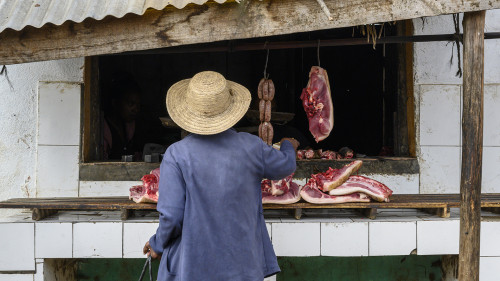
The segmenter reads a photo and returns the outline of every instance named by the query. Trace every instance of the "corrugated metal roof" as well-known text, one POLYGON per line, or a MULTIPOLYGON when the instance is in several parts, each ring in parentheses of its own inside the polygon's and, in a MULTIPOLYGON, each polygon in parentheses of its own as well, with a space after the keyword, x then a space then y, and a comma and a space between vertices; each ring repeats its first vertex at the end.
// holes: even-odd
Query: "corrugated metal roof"
MULTIPOLYGON (((0 33, 8 28, 16 30, 20 30, 29 25, 38 28, 47 23, 59 25, 69 20, 78 23, 88 18, 100 20, 107 16, 112 16, 120 18, 129 13, 140 15, 144 14, 147 9, 151 8, 161 10, 170 5, 180 9, 191 3, 201 5, 209 0, 0 0, 0 33)), ((213 0, 218 3, 223 3, 227 0, 213 0)))

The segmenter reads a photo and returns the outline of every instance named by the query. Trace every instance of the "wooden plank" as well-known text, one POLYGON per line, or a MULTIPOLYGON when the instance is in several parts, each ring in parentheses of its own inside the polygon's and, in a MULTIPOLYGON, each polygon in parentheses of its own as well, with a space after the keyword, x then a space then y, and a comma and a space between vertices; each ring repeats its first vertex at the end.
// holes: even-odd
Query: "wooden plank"
MULTIPOLYGON (((80 181, 139 181, 143 175, 148 174, 152 170, 159 167, 160 163, 130 162, 96 162, 92 163, 80 163, 79 168, 80 181)), ((377 158, 362 158, 363 164, 359 172, 361 174, 385 174, 389 175, 408 174, 418 174, 420 169, 417 158, 397 157, 379 157, 377 158)), ((294 178, 308 178, 311 174, 326 171, 329 167, 336 168, 340 168, 352 161, 352 159, 330 160, 312 159, 314 160, 297 160, 297 167, 294 178)))
MULTIPOLYGON (((413 51, 414 43, 405 43, 405 53, 406 57, 405 61, 406 71, 406 89, 407 93, 406 95, 407 99, 406 103, 407 107, 406 109, 407 113, 406 119, 407 123, 408 139, 408 151, 410 157, 416 157, 416 135, 415 116, 415 112, 416 108, 415 105, 414 92, 413 59, 413 51)), ((405 31, 405 36, 413 36, 413 22, 410 20, 406 20, 405 23, 406 26, 405 31)))
MULTIPOLYGON (((446 215, 451 207, 460 207, 460 194, 397 194, 391 196, 391 202, 373 202, 330 204, 313 204, 301 201, 297 203, 284 205, 276 204, 267 204, 263 205, 263 209, 286 209, 290 210, 301 209, 337 209, 342 208, 365 209, 403 209, 407 208, 412 209, 447 209, 441 213, 446 215)), ((128 197, 121 196, 119 197, 99 197, 89 198, 85 197, 73 198, 15 198, 0 202, 0 208, 24 208, 46 210, 118 210, 126 212, 122 210, 156 210, 156 204, 138 204, 128 199, 128 197)), ((500 208, 500 194, 482 194, 481 207, 488 208, 500 208)), ((126 216, 132 214, 127 211, 126 216)))
POLYGON ((465 13, 463 21, 464 34, 463 41, 463 103, 462 126, 462 161, 460 191, 461 193, 460 216, 459 270, 458 275, 459 280, 479 281, 480 237, 481 205, 482 152, 483 133, 484 67, 484 37, 485 11, 465 13))
POLYGON ((423 208, 422 210, 426 212, 431 214, 436 215, 443 218, 449 218, 451 214, 450 211, 450 207, 448 206, 441 208, 423 208))
POLYGON ((58 211, 54 209, 42 209, 36 208, 32 210, 32 220, 38 221, 43 219, 47 217, 57 213, 58 211))
POLYGON ((86 57, 84 65, 84 95, 82 107, 83 132, 82 136, 81 157, 82 162, 89 162, 101 159, 102 153, 100 148, 101 136, 100 120, 101 114, 98 80, 98 57, 86 57))
MULTIPOLYGON (((406 45, 408 43, 402 43, 397 45, 397 59, 398 63, 397 68, 397 102, 396 125, 395 132, 396 130, 394 148, 396 155, 401 156, 409 156, 408 135, 408 125, 407 118, 408 112, 407 112, 408 88, 409 80, 408 82, 406 73, 407 71, 408 58, 406 54, 407 50, 406 45)), ((407 33, 406 29, 407 27, 406 23, 402 21, 397 23, 397 35, 402 36, 407 33)))
POLYGON ((374 220, 376 217, 377 213, 377 209, 375 208, 366 208, 362 209, 357 209, 358 212, 363 216, 369 219, 374 220))
POLYGON ((116 53, 131 51, 235 39, 252 38, 317 30, 345 27, 381 22, 389 22, 426 16, 500 8, 500 1, 478 0, 420 0, 416 1, 398 0, 391 1, 369 0, 324 0, 326 5, 332 13, 333 20, 328 20, 321 8, 315 1, 294 0, 275 1, 269 0, 261 1, 244 1, 240 4, 232 2, 222 4, 208 3, 201 5, 189 5, 182 9, 168 7, 160 11, 151 9, 141 16, 129 14, 121 18, 107 17, 101 20, 87 19, 81 23, 67 22, 59 26, 48 24, 38 29, 29 26, 20 31, 9 29, 0 33, 0 64, 9 64, 116 53))
POLYGON ((152 170, 159 167, 161 163, 132 162, 95 162, 91 163, 80 163, 79 168, 80 181, 139 181, 145 174, 149 174, 152 170))

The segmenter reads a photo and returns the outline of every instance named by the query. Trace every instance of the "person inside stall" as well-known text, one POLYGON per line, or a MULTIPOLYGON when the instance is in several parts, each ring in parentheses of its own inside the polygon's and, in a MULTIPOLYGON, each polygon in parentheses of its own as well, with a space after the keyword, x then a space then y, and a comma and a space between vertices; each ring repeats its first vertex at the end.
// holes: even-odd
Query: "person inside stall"
POLYGON ((281 271, 267 231, 263 214, 261 184, 263 178, 278 180, 291 174, 296 168, 295 151, 299 144, 295 139, 281 139, 280 151, 273 148, 254 135, 237 131, 231 128, 247 113, 251 98, 250 92, 242 85, 226 80, 220 73, 205 71, 172 85, 167 93, 166 103, 169 115, 175 123, 190 134, 180 141, 169 146, 160 167, 159 196, 157 207, 159 214, 159 227, 143 248, 143 253, 160 260, 157 281, 185 280, 194 281, 215 281, 224 280, 239 281, 262 280, 281 271))
POLYGON ((141 107, 141 89, 130 73, 120 72, 113 75, 109 86, 110 104, 109 109, 104 113, 103 132, 103 154, 105 160, 121 160, 123 155, 133 155, 134 161, 139 161, 142 157, 142 151, 144 144, 143 133, 141 133, 142 127, 138 119, 141 107))

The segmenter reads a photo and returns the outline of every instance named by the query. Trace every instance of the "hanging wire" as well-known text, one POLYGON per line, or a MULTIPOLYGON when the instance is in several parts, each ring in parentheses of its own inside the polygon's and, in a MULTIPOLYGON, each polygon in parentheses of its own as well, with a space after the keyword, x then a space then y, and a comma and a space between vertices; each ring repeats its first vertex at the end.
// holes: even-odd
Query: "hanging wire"
POLYGON ((266 59, 264 71, 264 78, 267 79, 268 79, 269 75, 267 72, 267 68, 269 55, 269 48, 267 47, 268 41, 266 41, 264 45, 264 48, 267 50, 266 59))
POLYGON ((320 64, 320 39, 318 39, 317 52, 317 54, 318 66, 322 66, 320 64))
POLYGON ((14 88, 8 76, 7 69, 6 65, 3 65, 1 70, 0 71, 0 75, 5 75, 5 77, 9 85, 11 90, 12 90, 13 92, 14 88))

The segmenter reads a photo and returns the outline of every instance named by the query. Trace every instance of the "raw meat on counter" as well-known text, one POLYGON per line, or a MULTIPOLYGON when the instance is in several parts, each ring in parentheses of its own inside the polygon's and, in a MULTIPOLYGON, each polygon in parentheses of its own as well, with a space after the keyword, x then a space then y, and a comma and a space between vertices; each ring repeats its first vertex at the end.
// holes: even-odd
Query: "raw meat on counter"
POLYGON ((311 179, 308 181, 314 181, 317 186, 321 191, 328 192, 333 189, 341 185, 346 182, 348 178, 360 168, 362 164, 362 161, 358 160, 354 161, 340 169, 334 169, 330 168, 325 172, 311 175, 311 179))
POLYGON ((356 172, 363 163, 360 161, 354 161, 341 169, 335 169, 329 168, 329 170, 323 173, 313 174, 305 186, 301 189, 301 196, 306 202, 317 204, 339 203, 356 202, 369 202, 371 198, 381 202, 389 202, 389 197, 393 191, 383 184, 372 179, 362 176, 351 175, 356 172))
POLYGON ((312 186, 308 184, 302 188, 300 193, 301 197, 306 201, 310 203, 317 204, 345 203, 354 202, 369 202, 370 198, 366 194, 362 193, 354 193, 346 195, 338 196, 334 196, 321 192, 316 186, 312 186))
POLYGON ((353 158, 354 152, 350 149, 349 148, 350 152, 345 154, 345 158, 339 151, 339 153, 334 151, 328 150, 324 150, 320 149, 316 150, 310 149, 307 149, 303 150, 297 150, 296 155, 296 159, 298 160, 309 159, 324 159, 328 160, 343 159, 349 159, 353 158))
POLYGON ((262 204, 268 204, 272 203, 275 204, 290 204, 295 203, 299 201, 301 197, 300 196, 301 186, 300 186, 292 181, 293 174, 281 180, 263 180, 261 184, 262 198, 262 204))
POLYGON ((310 71, 309 76, 309 80, 306 88, 304 88, 300 97, 309 122, 309 129, 317 142, 321 141, 328 137, 334 125, 334 112, 328 76, 326 70, 318 66, 313 66, 310 71))
POLYGON ((129 199, 130 199, 137 203, 157 203, 158 199, 159 186, 160 170, 159 168, 152 170, 150 174, 145 175, 140 179, 143 181, 143 185, 133 186, 135 187, 130 188, 130 192, 129 199))
POLYGON ((389 202, 389 196, 392 195, 392 190, 385 185, 375 180, 362 176, 350 176, 346 182, 336 188, 329 191, 329 194, 334 196, 343 195, 359 192, 363 192, 372 198, 380 202, 389 202))

